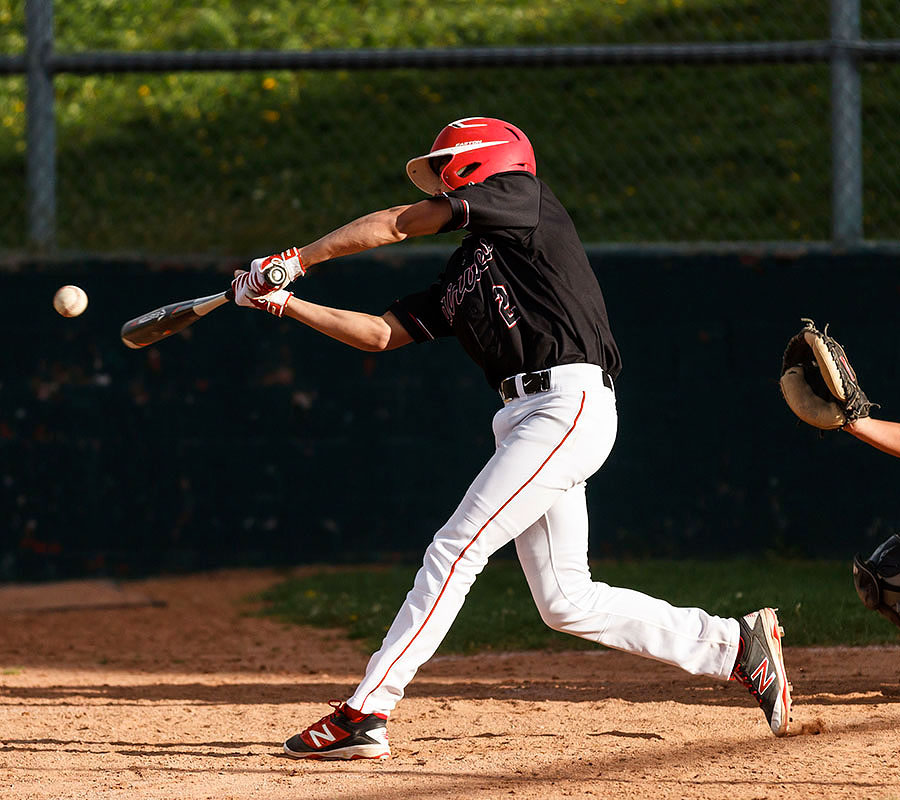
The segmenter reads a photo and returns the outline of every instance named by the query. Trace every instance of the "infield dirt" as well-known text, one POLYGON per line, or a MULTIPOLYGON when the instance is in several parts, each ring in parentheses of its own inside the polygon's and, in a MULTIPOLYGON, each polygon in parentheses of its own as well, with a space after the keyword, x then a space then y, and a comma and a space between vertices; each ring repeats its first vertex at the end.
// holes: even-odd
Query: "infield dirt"
POLYGON ((49 800, 107 798, 292 800, 296 798, 542 798, 705 798, 727 800, 767 798, 900 798, 900 647, 849 649, 791 649, 789 630, 784 648, 795 699, 793 734, 779 741, 771 735, 758 707, 743 687, 689 676, 674 668, 611 651, 518 653, 436 658, 422 668, 388 724, 394 758, 385 762, 304 762, 282 756, 281 741, 330 711, 326 701, 348 697, 363 672, 369 654, 336 631, 294 627, 249 615, 245 597, 282 579, 274 570, 241 570, 128 582, 129 596, 147 596, 158 603, 59 611, 14 611, 0 616, 0 797, 49 800))

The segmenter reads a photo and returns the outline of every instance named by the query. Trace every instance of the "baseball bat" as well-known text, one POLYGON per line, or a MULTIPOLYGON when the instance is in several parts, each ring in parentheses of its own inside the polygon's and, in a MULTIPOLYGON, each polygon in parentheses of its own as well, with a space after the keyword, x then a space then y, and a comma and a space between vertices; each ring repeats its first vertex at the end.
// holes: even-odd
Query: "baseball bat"
MULTIPOLYGON (((129 348, 138 349, 155 343, 183 330, 217 308, 233 300, 234 294, 230 287, 228 290, 215 294, 165 305, 128 321, 123 324, 120 335, 123 342, 129 348)), ((273 289, 282 288, 287 282, 287 271, 279 264, 274 264, 262 272, 266 281, 273 289)))

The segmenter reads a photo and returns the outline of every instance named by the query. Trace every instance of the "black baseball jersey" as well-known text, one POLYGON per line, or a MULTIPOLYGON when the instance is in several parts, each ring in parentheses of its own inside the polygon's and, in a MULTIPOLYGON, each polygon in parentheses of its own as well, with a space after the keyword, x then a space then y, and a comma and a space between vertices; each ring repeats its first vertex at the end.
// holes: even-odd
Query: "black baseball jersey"
POLYGON ((444 193, 452 208, 452 218, 445 230, 467 229, 468 233, 436 282, 427 289, 396 301, 390 309, 417 343, 445 336, 456 336, 468 354, 481 367, 494 390, 508 376, 571 363, 599 364, 615 379, 622 365, 610 328, 603 295, 570 216, 543 181, 528 172, 506 172, 491 176, 482 182, 444 193))

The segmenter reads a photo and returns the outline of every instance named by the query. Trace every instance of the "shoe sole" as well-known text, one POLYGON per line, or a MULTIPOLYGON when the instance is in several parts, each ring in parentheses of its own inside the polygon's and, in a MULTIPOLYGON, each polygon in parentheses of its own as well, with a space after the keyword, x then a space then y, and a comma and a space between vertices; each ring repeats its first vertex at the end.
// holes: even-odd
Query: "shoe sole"
POLYGON ((783 711, 781 722, 777 728, 771 728, 776 737, 782 737, 788 734, 789 725, 791 721, 792 703, 791 693, 792 687, 787 678, 787 674, 783 659, 782 640, 784 636, 784 630, 778 620, 775 609, 765 608, 760 612, 764 617, 763 631, 769 648, 776 660, 776 671, 782 683, 781 696, 783 711))
POLYGON ((379 746, 367 745, 359 745, 342 748, 338 750, 319 752, 299 752, 291 750, 286 744, 282 747, 286 755, 296 759, 319 760, 359 760, 363 759, 376 760, 385 760, 390 758, 390 750, 385 750, 379 746))

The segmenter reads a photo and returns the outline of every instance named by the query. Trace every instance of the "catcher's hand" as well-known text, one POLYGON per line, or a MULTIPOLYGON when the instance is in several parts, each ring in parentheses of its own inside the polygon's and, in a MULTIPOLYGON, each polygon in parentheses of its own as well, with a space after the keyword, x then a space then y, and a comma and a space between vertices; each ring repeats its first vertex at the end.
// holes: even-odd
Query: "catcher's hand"
POLYGON ((827 333, 827 324, 824 332, 818 330, 812 320, 802 319, 806 324, 800 332, 789 340, 783 358, 780 382, 782 393, 789 407, 804 422, 819 429, 834 430, 868 415, 872 405, 860 387, 855 374, 841 345, 827 333))

